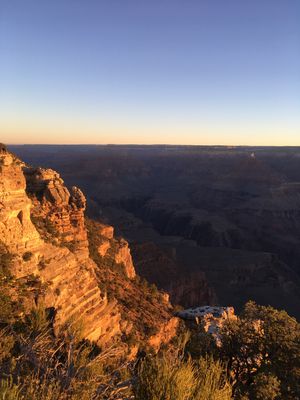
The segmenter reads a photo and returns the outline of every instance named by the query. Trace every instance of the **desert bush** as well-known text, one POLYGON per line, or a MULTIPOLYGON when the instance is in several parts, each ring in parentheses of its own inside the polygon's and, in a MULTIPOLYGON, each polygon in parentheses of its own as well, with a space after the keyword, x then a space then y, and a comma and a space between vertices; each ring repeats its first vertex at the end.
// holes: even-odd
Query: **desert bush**
POLYGON ((73 241, 62 241, 61 246, 63 247, 67 247, 71 252, 75 252, 77 247, 76 248, 76 243, 73 241))
POLYGON ((283 395, 277 397, 286 400, 300 398, 300 325, 295 318, 290 317, 285 311, 280 311, 268 306, 260 306, 252 302, 248 302, 245 306, 244 310, 240 318, 236 321, 228 321, 224 326, 222 330, 222 345, 220 351, 220 355, 228 366, 228 371, 232 378, 234 386, 234 391, 241 392, 247 392, 253 382, 262 383, 264 379, 272 380, 272 375, 277 382, 280 382, 280 390, 283 395), (271 375, 260 375, 266 372, 271 375))
POLYGON ((144 360, 141 363, 138 369, 138 373, 137 382, 134 388, 135 395, 137 400, 162 400, 166 399, 173 400, 189 400, 191 397, 195 388, 194 368, 190 360, 187 362, 175 363, 165 355, 161 357, 158 356, 154 357, 149 356, 144 360))
POLYGON ((158 334, 159 330, 157 326, 155 325, 144 325, 144 334, 147 336, 153 336, 157 334, 158 334))
POLYGON ((39 262, 38 265, 39 270, 42 270, 46 268, 47 263, 49 263, 49 260, 45 260, 44 256, 39 262))
MULTIPOLYGON (((0 399, 11 400, 79 400, 103 399, 103 391, 108 394, 116 390, 111 382, 114 369, 112 362, 113 356, 109 350, 103 352, 94 344, 82 339, 82 325, 77 321, 69 321, 60 334, 54 336, 52 322, 47 309, 40 305, 24 315, 20 314, 12 319, 7 319, 0 330, 0 399)), ((12 301, 7 294, 8 304, 12 301)))
POLYGON ((133 389, 137 400, 227 400, 231 399, 231 387, 225 376, 224 368, 221 363, 215 361, 211 358, 202 358, 198 361, 193 361, 190 357, 186 359, 165 353, 161 355, 148 356, 141 362, 138 368, 137 382, 133 389))
POLYGON ((13 301, 12 303, 10 296, 6 293, 8 292, 4 291, 1 290, 2 288, 0 284, 0 324, 3 324, 7 323, 11 320, 13 313, 13 301))
MULTIPOLYGON (((52 242, 54 238, 58 238, 59 237, 59 233, 53 223, 47 218, 43 218, 42 216, 36 215, 31 214, 31 220, 34 225, 43 239, 44 240, 51 243, 52 242)), ((42 196, 42 191, 41 194, 42 196)))
POLYGON ((0 273, 7 276, 10 276, 10 267, 14 256, 12 253, 6 252, 1 254, 0 255, 0 273))
POLYGON ((14 383, 11 377, 4 379, 0 379, 0 399, 3 400, 22 400, 25 398, 21 395, 20 386, 14 383))
POLYGON ((232 393, 232 389, 230 384, 226 377, 224 366, 219 361, 215 361, 212 357, 201 357, 196 364, 196 380, 197 382, 195 394, 193 400, 230 400, 232 393))
POLYGON ((271 374, 267 373, 260 373, 254 377, 254 381, 250 388, 250 398, 257 400, 274 400, 280 396, 280 382, 277 377, 271 374))
POLYGON ((33 335, 34 336, 41 333, 46 332, 49 328, 49 314, 45 307, 43 305, 39 305, 34 308, 25 316, 25 320, 24 327, 26 327, 26 329, 29 335, 33 335))
POLYGON ((24 261, 28 261, 32 258, 33 254, 32 252, 28 251, 24 253, 22 258, 23 258, 24 261))
POLYGON ((190 329, 190 335, 185 348, 186 353, 190 354, 193 359, 199 359, 200 357, 204 357, 208 355, 217 355, 217 350, 218 350, 215 339, 212 335, 205 331, 204 327, 201 323, 195 327, 190 329))
POLYGON ((7 328, 3 328, 5 329, 0 330, 0 363, 2 363, 5 359, 9 358, 15 342, 13 337, 7 328))

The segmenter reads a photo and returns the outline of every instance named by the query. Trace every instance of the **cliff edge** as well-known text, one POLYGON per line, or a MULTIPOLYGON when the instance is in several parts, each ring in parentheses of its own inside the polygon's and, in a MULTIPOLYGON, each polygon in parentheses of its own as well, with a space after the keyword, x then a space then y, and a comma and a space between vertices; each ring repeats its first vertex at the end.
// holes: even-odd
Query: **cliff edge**
POLYGON ((35 168, 26 165, 1 144, 0 149, 0 220, 1 270, 10 275, 16 280, 38 280, 43 290, 32 290, 31 305, 43 304, 48 308, 54 310, 54 327, 56 331, 61 330, 66 324, 78 321, 82 324, 84 337, 101 345, 105 346, 112 342, 128 343, 134 336, 134 344, 144 341, 156 347, 169 340, 175 335, 178 323, 171 313, 171 306, 165 296, 152 286, 140 280, 136 275, 128 244, 124 239, 114 238, 113 228, 94 221, 86 221, 85 216, 86 198, 79 188, 75 187, 68 190, 59 174, 51 169, 35 168))

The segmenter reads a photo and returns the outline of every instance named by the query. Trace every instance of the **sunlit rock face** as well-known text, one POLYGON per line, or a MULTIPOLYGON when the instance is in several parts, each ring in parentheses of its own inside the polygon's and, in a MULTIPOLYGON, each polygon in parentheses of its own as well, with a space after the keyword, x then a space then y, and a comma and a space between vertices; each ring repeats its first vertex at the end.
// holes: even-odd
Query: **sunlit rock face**
POLYGON ((55 308, 56 314, 54 325, 56 330, 60 329, 66 322, 79 320, 82 322, 85 337, 103 344, 107 343, 120 333, 120 315, 115 301, 109 302, 105 294, 100 292, 94 270, 94 263, 88 256, 87 234, 84 225, 85 198, 80 190, 73 187, 70 194, 56 171, 39 169, 35 170, 25 167, 22 162, 2 147, 0 153, 0 241, 13 256, 13 260, 10 267, 12 274, 17 278, 35 275, 45 285, 45 289, 40 298, 36 298, 36 302, 42 302, 47 307, 55 308), (52 221, 58 233, 63 234, 63 238, 66 242, 74 240, 76 244, 76 251, 72 252, 66 247, 45 242, 32 222, 30 215, 31 208, 41 211, 40 217, 47 218, 52 221), (35 194, 33 203, 27 195, 26 190, 35 194), (23 168, 26 172, 27 183, 24 175, 23 168))
POLYGON ((150 337, 148 341, 149 345, 155 349, 158 350, 162 344, 168 343, 176 334, 177 330, 179 326, 179 322, 178 318, 173 317, 175 318, 172 318, 165 324, 159 329, 158 333, 150 337))
POLYGON ((114 237, 114 227, 97 222, 96 227, 96 231, 98 239, 97 248, 97 252, 100 257, 104 263, 110 263, 117 264, 127 278, 132 279, 136 278, 136 273, 132 258, 131 253, 128 242, 122 238, 118 238, 114 237))
POLYGON ((114 235, 114 229, 113 227, 108 225, 98 223, 99 230, 99 234, 105 238, 109 240, 113 239, 114 235))
POLYGON ((123 239, 121 239, 118 244, 117 250, 116 252, 115 259, 116 263, 120 263, 124 265, 124 271, 127 277, 131 279, 133 279, 136 275, 135 270, 132 259, 128 242, 123 239))
POLYGON ((149 344, 156 348, 171 339, 176 333, 177 319, 172 316, 170 303, 166 300, 161 302, 162 295, 157 293, 151 297, 149 288, 135 281, 135 271, 128 244, 124 239, 114 238, 114 227, 96 223, 94 238, 98 265, 90 256, 91 247, 89 243, 85 217, 86 199, 80 189, 73 187, 69 191, 57 172, 50 169, 33 168, 26 165, 0 145, 0 252, 10 253, 9 264, 5 266, 15 279, 38 281, 42 289, 34 291, 30 304, 41 304, 54 310, 54 332, 63 331, 67 323, 80 323, 84 338, 97 342, 103 348, 115 342, 122 342, 121 337, 133 334, 141 340, 147 340, 151 335, 145 328, 146 324, 158 332, 149 344), (115 271, 109 268, 116 266, 115 271), (135 300, 138 293, 139 301, 135 300))
POLYGON ((33 202, 34 206, 32 214, 38 218, 43 218, 47 223, 56 233, 57 241, 61 244, 68 244, 72 245, 72 249, 80 259, 85 259, 89 256, 88 247, 87 234, 84 223, 84 213, 86 206, 86 201, 85 197, 79 188, 75 187, 71 187, 71 192, 65 187, 63 181, 58 173, 50 169, 36 168, 24 168, 27 185, 27 191, 33 202))
POLYGON ((31 203, 27 196, 25 191, 26 183, 24 175, 22 171, 23 163, 18 159, 7 151, 3 146, 0 151, 0 173, 1 177, 0 184, 0 239, 9 249, 13 253, 19 253, 36 249, 41 243, 39 235, 33 224, 31 223, 30 214, 31 203))

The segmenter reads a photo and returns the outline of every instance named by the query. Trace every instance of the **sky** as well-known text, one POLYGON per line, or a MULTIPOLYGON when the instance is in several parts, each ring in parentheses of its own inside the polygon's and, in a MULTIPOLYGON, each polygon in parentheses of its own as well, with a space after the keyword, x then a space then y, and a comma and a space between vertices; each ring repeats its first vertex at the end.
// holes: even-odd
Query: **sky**
POLYGON ((9 144, 37 143, 92 144, 206 144, 243 145, 300 145, 300 0, 28 0, 0 0, 0 141, 9 144))

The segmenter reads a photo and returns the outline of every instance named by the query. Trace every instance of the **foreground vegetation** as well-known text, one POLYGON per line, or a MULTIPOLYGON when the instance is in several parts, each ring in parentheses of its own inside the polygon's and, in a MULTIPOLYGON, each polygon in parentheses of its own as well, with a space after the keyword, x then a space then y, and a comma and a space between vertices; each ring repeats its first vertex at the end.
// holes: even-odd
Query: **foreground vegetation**
POLYGON ((300 398, 300 330, 298 322, 285 312, 268 307, 259 306, 252 302, 247 303, 243 313, 237 321, 228 321, 221 330, 222 344, 219 348, 212 337, 199 326, 186 330, 167 347, 155 355, 149 351, 140 352, 136 360, 130 362, 126 360, 125 353, 116 345, 104 350, 82 339, 80 324, 70 320, 60 334, 54 334, 53 321, 53 311, 37 306, 26 314, 12 295, 6 280, 2 276, 0 291, 0 399, 5 400, 77 400, 104 399, 169 400, 224 400, 235 399, 295 400, 300 398))

